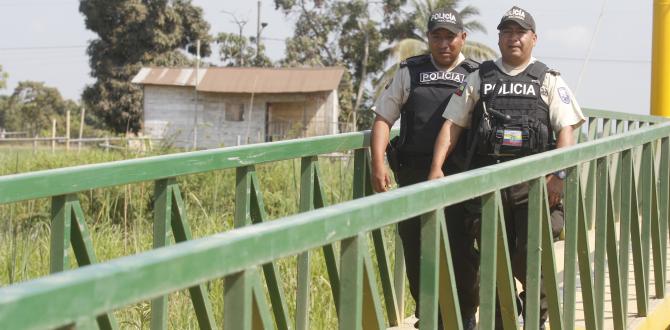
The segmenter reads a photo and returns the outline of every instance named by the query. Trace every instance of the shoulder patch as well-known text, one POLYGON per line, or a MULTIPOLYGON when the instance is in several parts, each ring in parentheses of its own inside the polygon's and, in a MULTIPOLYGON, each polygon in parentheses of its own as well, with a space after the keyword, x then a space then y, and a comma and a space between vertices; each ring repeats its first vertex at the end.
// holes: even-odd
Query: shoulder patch
POLYGON ((562 102, 566 104, 570 104, 571 102, 570 98, 570 94, 566 87, 559 87, 557 90, 557 91, 562 102))
POLYGON ((464 91, 467 86, 467 82, 463 82, 454 93, 455 95, 459 96, 459 97, 463 95, 464 91))
POLYGON ((384 88, 385 90, 389 88, 393 81, 393 76, 387 83, 384 88))

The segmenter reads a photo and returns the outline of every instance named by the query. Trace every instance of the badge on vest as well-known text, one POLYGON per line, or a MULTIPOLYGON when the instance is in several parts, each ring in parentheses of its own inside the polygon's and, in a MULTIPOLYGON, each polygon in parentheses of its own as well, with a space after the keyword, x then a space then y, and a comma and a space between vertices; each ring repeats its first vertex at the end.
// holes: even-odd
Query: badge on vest
POLYGON ((523 143, 522 131, 518 130, 513 130, 505 129, 503 133, 503 139, 502 144, 503 146, 518 147, 522 147, 523 143))
POLYGON ((435 71, 437 72, 424 72, 420 73, 419 80, 419 84, 426 84, 455 83, 460 84, 465 81, 466 75, 461 73, 455 72, 435 71))

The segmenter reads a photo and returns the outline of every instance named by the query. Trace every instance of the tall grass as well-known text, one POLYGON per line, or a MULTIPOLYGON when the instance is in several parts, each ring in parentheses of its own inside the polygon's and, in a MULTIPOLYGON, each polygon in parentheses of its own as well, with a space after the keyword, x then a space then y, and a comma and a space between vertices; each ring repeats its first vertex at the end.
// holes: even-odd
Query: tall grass
MULTIPOLYGON (((136 184, 97 189, 80 193, 79 197, 93 241, 95 252, 99 262, 151 250, 153 214, 152 209, 153 181, 136 184)), ((40 199, 0 206, 0 286, 48 275, 49 269, 50 199, 40 199)), ((235 200, 235 169, 228 169, 177 178, 185 204, 193 238, 203 237, 232 229, 235 200)), ((84 150, 80 153, 61 153, 40 152, 33 154, 32 150, 0 149, 0 174, 5 175, 47 169, 119 160, 143 156, 112 151, 84 150)), ((256 166, 267 214, 272 220, 298 212, 300 159, 266 164, 256 166)), ((311 328, 328 329, 337 327, 337 318, 323 257, 319 249, 312 254, 310 313, 311 328)), ((353 166, 351 158, 323 158, 318 159, 328 204, 332 204, 351 199, 353 166)), ((171 329, 197 329, 198 325, 187 290, 169 295, 169 320, 171 329)), ((123 329, 148 329, 150 317, 150 302, 142 302, 114 312, 123 329)), ((296 256, 277 260, 291 318, 295 315, 296 269, 296 256)), ((223 279, 207 283, 217 323, 221 324, 223 316, 223 279)), ((386 229, 386 237, 393 237, 391 229, 386 229)), ((77 267, 71 251, 71 267, 77 267)))

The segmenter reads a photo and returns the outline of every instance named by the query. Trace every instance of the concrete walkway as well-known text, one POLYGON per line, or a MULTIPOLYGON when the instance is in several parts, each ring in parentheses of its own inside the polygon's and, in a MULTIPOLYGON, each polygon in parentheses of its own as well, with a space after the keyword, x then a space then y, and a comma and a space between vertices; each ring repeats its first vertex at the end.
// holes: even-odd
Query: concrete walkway
MULTIPOLYGON (((628 299, 628 329, 647 329, 651 330, 666 329, 670 329, 670 295, 667 289, 670 282, 666 277, 666 292, 669 296, 666 300, 654 299, 654 272, 653 261, 650 260, 649 275, 650 276, 648 292, 650 297, 649 304, 649 317, 637 317, 637 309, 635 293, 635 280, 632 253, 629 254, 628 299)), ((609 280, 609 273, 606 271, 605 281, 604 329, 614 329, 609 280)), ((554 244, 554 249, 558 274, 561 290, 563 286, 564 252, 564 241, 559 241, 554 244)), ((577 301, 575 318, 575 329, 585 329, 585 325, 583 304, 581 293, 580 281, 578 279, 577 284, 577 301)), ((402 325, 389 329, 414 329, 413 325, 417 318, 411 317, 405 320, 402 325)), ((591 249, 591 261, 593 258, 593 250, 595 246, 595 232, 590 230, 589 237, 589 245, 591 249)), ((666 265, 670 265, 670 243, 668 246, 668 260, 666 265)), ((520 291, 520 285, 517 281, 517 290, 520 291)), ((650 252, 650 259, 652 256, 650 252)))

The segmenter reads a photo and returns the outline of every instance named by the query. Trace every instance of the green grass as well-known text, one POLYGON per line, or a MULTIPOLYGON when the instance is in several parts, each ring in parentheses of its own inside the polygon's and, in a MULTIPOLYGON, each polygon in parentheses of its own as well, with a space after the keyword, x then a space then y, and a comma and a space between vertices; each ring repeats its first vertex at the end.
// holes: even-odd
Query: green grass
MULTIPOLYGON (((99 262, 146 251, 152 248, 152 207, 153 181, 81 192, 79 196, 99 262)), ((39 199, 0 206, 0 285, 7 285, 49 275, 50 199, 39 199)), ((185 204, 193 238, 199 238, 232 229, 235 200, 235 169, 229 169, 177 178, 185 204)), ((147 156, 114 151, 109 152, 85 149, 81 153, 40 151, 33 153, 32 148, 16 149, 0 148, 0 174, 5 175, 47 169, 112 161, 147 156)), ((266 211, 271 220, 298 213, 300 159, 256 166, 266 211)), ((315 329, 337 328, 337 317, 322 253, 319 249, 312 252, 310 311, 310 326, 315 329)), ((345 159, 321 157, 319 163, 328 205, 352 199, 353 158, 345 159)), ((187 290, 171 293, 169 300, 169 321, 171 329, 197 329, 198 325, 187 290)), ((150 320, 150 302, 141 302, 115 312, 116 318, 123 329, 148 329, 150 320)), ((295 317, 296 267, 296 256, 277 260, 291 319, 295 317)), ((223 279, 207 283, 217 324, 222 324, 223 312, 223 279)), ((413 308, 410 298, 406 298, 408 315, 413 308)), ((392 229, 385 229, 385 237, 393 237, 392 229)), ((70 252, 72 268, 77 267, 70 252)))

